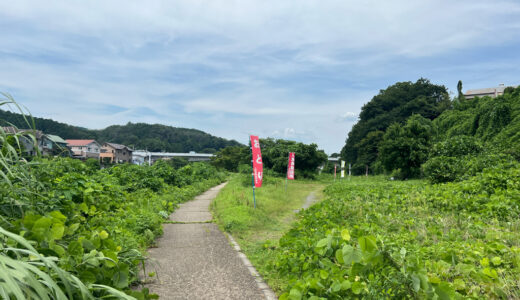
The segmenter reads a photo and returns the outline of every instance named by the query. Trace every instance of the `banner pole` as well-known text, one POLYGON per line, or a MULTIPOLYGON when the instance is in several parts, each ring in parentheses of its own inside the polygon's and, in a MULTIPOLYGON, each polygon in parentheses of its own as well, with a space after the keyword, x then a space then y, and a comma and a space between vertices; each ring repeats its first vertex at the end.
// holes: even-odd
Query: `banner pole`
POLYGON ((251 159, 252 167, 252 183, 253 197, 254 207, 256 210, 256 206, 255 191, 254 174, 254 170, 253 157, 253 152, 252 152, 253 150, 251 146, 252 160, 251 159))

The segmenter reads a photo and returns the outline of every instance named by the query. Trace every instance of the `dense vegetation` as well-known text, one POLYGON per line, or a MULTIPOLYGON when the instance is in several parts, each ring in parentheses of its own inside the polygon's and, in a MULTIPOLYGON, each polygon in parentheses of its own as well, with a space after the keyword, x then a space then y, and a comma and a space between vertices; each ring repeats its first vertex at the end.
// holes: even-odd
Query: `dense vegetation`
POLYGON ((496 98, 485 97, 468 100, 464 99, 455 101, 452 109, 446 111, 432 122, 435 134, 433 144, 429 153, 429 159, 423 166, 425 176, 432 182, 446 182, 456 180, 463 180, 491 166, 499 166, 503 168, 510 168, 514 162, 520 160, 520 87, 515 89, 507 88, 505 94, 496 98))
POLYGON ((427 80, 421 78, 416 83, 408 82, 399 82, 381 91, 363 106, 357 122, 349 133, 344 147, 341 152, 342 158, 353 165, 353 172, 356 174, 361 174, 365 172, 365 167, 368 166, 372 169, 376 168, 374 165, 378 156, 378 144, 382 140, 383 134, 389 126, 395 123, 404 123, 408 118, 414 114, 418 114, 428 119, 433 120, 449 107, 451 103, 445 86, 434 85, 427 80))
MULTIPOLYGON (((309 145, 297 142, 279 139, 266 138, 268 139, 260 139, 260 143, 262 154, 262 159, 264 168, 276 176, 284 176, 287 170, 288 158, 289 152, 295 152, 295 174, 296 178, 313 178, 317 173, 318 167, 324 164, 327 160, 327 156, 323 150, 318 150, 318 146, 314 144, 309 145)), ((225 169, 234 172, 251 169, 251 153, 249 147, 227 147, 216 153, 212 161, 214 165, 225 169)))
POLYGON ((66 158, 44 159, 34 159, 29 163, 20 158, 16 143, 7 142, 11 138, 20 139, 20 135, 8 135, 0 129, 0 176, 0 296, 7 299, 60 299, 129 298, 125 293, 139 299, 151 298, 146 289, 140 292, 131 289, 130 285, 138 280, 138 269, 144 259, 143 252, 162 231, 161 225, 178 204, 221 182, 226 176, 208 164, 196 163, 175 169, 164 162, 158 162, 152 166, 120 165, 100 171, 98 161, 83 162, 66 158))
POLYGON ((282 299, 336 299, 357 298, 380 299, 418 299, 492 298, 515 299, 520 298, 520 220, 520 164, 507 170, 498 168, 488 169, 482 173, 465 181, 440 185, 429 185, 422 181, 389 181, 379 177, 354 177, 349 181, 338 182, 325 189, 327 199, 299 214, 299 220, 289 232, 280 239, 279 246, 266 248, 269 266, 266 270, 271 281, 284 282, 282 299))
POLYGON ((433 182, 444 182, 464 179, 476 174, 491 165, 493 161, 507 167, 512 161, 520 159, 520 88, 508 88, 503 96, 495 98, 486 97, 467 100, 462 96, 450 101, 444 98, 443 87, 435 86, 422 79, 415 83, 398 83, 381 92, 363 107, 359 122, 352 129, 342 153, 342 158, 354 163, 353 170, 354 174, 362 174, 368 165, 371 174, 390 173, 397 178, 415 178, 425 176, 433 182), (424 93, 434 95, 442 94, 441 101, 435 102, 435 96, 430 96, 430 104, 421 106, 411 105, 417 101, 425 101, 424 93))
MULTIPOLYGON (((230 146, 236 146, 240 145, 238 142, 217 137, 195 129, 178 128, 159 124, 129 123, 125 125, 113 125, 101 130, 90 130, 85 128, 77 127, 58 122, 48 119, 38 118, 34 118, 35 128, 49 134, 54 134, 66 139, 95 139, 99 142, 110 142, 122 144, 129 146, 135 149, 146 149, 150 151, 183 152, 187 152, 192 151, 204 153, 212 153, 225 147, 230 146)), ((12 124, 19 128, 26 128, 27 124, 22 114, 5 111, 0 109, 0 126, 4 126, 12 124)))

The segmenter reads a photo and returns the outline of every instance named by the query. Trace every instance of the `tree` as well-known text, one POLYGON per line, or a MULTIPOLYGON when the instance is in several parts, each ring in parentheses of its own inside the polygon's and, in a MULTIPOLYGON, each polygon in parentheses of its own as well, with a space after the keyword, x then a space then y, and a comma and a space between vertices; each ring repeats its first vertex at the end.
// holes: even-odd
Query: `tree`
POLYGON ((388 171, 400 170, 400 178, 407 178, 416 177, 420 176, 421 164, 427 160, 433 134, 433 129, 431 121, 417 114, 410 117, 404 126, 398 123, 394 123, 389 127, 384 135, 379 148, 380 159, 384 168, 388 171))
MULTIPOLYGON (((362 107, 358 123, 355 124, 349 133, 346 143, 341 152, 341 157, 348 162, 356 165, 366 164, 370 165, 374 163, 374 160, 366 161, 366 156, 363 162, 357 161, 364 152, 359 146, 367 147, 372 149, 377 148, 377 145, 368 145, 360 142, 370 133, 377 131, 385 132, 390 125, 394 123, 404 123, 412 114, 418 114, 431 120, 437 118, 442 112, 451 107, 451 102, 445 86, 432 84, 429 80, 422 78, 413 83, 411 82, 399 82, 381 91, 362 107)), ((377 139, 372 139, 372 143, 376 143, 377 139)))
MULTIPOLYGON (((303 177, 310 178, 314 177, 317 172, 318 167, 324 164, 327 160, 327 156, 323 150, 318 150, 318 146, 314 144, 309 145, 287 140, 267 138, 268 139, 260 139, 260 143, 262 154, 262 160, 264 169, 273 171, 279 175, 285 175, 287 168, 289 152, 295 152, 295 173, 296 177, 303 177)), ((251 165, 251 155, 249 147, 226 147, 215 154, 212 160, 212 164, 218 167, 224 168, 229 171, 237 172, 240 165, 247 164, 251 165)))
POLYGON ((251 154, 249 148, 244 146, 230 146, 224 148, 214 154, 216 155, 211 159, 211 164, 217 167, 225 169, 232 172, 238 172, 238 167, 242 164, 251 164, 251 154))
POLYGON ((376 161, 378 157, 378 149, 379 145, 383 139, 384 131, 373 131, 368 133, 366 137, 361 140, 356 146, 359 152, 358 158, 356 164, 353 166, 354 174, 359 175, 364 172, 366 168, 373 169, 373 165, 376 161))
POLYGON ((458 98, 459 102, 460 101, 464 99, 464 96, 462 90, 463 86, 462 88, 462 82, 460 79, 457 84, 458 98))
POLYGON ((262 158, 264 167, 273 171, 281 175, 285 175, 287 168, 289 152, 295 152, 295 176, 298 177, 313 178, 317 172, 318 167, 324 164, 327 160, 327 156, 323 150, 318 150, 318 146, 313 143, 309 145, 292 141, 284 140, 280 139, 276 140, 269 138, 267 139, 261 139, 260 142, 262 149, 262 158))

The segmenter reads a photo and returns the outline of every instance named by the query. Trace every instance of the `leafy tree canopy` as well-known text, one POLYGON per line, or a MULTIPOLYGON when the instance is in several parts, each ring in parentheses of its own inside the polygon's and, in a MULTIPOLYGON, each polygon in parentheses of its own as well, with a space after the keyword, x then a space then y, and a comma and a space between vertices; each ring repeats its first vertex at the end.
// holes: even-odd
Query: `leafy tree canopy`
POLYGON ((375 161, 378 154, 373 151, 377 148, 377 144, 380 140, 380 133, 374 133, 369 138, 368 135, 373 132, 384 132, 392 123, 404 123, 407 118, 414 114, 418 114, 430 120, 434 119, 451 106, 451 102, 445 86, 432 84, 429 80, 422 78, 413 83, 411 82, 399 82, 381 91, 362 107, 358 123, 354 125, 347 138, 346 144, 342 150, 341 155, 348 163, 372 165, 375 161), (368 155, 365 151, 369 149, 368 155))
POLYGON ((394 123, 389 127, 384 135, 380 145, 380 158, 383 165, 387 171, 400 170, 399 176, 403 178, 417 177, 420 175, 421 165, 427 160, 433 134, 432 126, 432 122, 418 114, 413 114, 407 121, 405 125, 394 123))
MULTIPOLYGON (((266 170, 270 170, 280 175, 285 174, 287 169, 288 157, 289 152, 295 152, 295 175, 298 177, 313 177, 317 172, 317 168, 326 162, 327 156, 323 150, 318 150, 318 146, 314 144, 309 145, 293 141, 278 139, 266 138, 268 139, 260 139, 260 143, 262 154, 263 165, 266 170)), ((251 165, 251 156, 250 149, 246 147, 232 146, 234 147, 227 147, 217 152, 212 162, 215 166, 221 167, 234 172, 238 171, 240 165, 251 165)))

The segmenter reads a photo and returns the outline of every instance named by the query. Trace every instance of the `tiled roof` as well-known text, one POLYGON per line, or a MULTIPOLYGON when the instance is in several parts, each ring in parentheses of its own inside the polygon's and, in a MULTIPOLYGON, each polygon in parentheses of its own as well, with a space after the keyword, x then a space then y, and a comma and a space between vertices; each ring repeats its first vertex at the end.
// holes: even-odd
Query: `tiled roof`
POLYGON ((88 140, 75 140, 67 139, 66 141, 69 147, 70 146, 86 146, 96 141, 92 139, 88 140))
POLYGON ((107 143, 109 142, 105 143, 106 144, 115 149, 121 150, 127 148, 125 149, 131 150, 126 146, 121 144, 111 143, 107 143))

